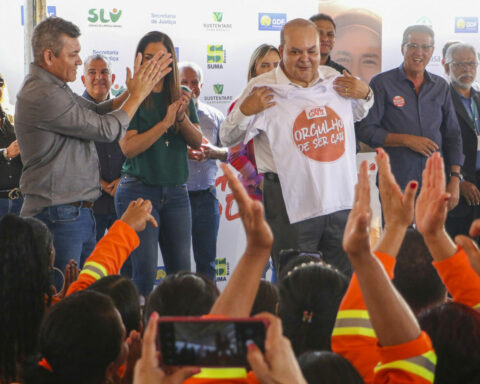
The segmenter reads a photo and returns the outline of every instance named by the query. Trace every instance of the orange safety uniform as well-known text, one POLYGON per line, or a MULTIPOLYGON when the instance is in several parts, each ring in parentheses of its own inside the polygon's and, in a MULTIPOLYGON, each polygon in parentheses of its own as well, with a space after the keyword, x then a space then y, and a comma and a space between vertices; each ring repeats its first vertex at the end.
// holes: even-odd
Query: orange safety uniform
POLYGON ((134 249, 137 248, 140 242, 137 233, 128 224, 118 219, 111 227, 106 234, 97 244, 94 250, 86 261, 83 268, 75 282, 71 284, 67 292, 67 295, 84 289, 98 280, 105 276, 119 274, 121 267, 134 249))
MULTIPOLYGON (((423 331, 417 339, 404 344, 386 347, 381 347, 378 343, 375 332, 370 321, 369 315, 364 302, 355 272, 340 306, 332 336, 332 350, 348 359, 355 367, 367 383, 382 384, 391 383, 399 384, 403 383, 430 384, 434 382, 434 374, 437 359, 429 336, 423 331)), ((392 279, 395 260, 392 256, 379 252, 374 252, 383 265, 389 277, 392 279)))
POLYGON ((433 265, 436 269, 445 286, 452 296, 454 301, 476 309, 480 309, 480 278, 473 269, 464 250, 459 246, 456 254, 444 260, 437 262, 433 262, 433 265))

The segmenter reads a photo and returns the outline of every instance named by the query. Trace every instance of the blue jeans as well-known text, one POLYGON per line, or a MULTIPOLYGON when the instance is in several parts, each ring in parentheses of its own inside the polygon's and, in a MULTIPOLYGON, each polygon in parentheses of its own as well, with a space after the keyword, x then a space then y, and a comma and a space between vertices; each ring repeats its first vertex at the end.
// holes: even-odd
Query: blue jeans
POLYGON ((190 201, 192 216, 192 240, 193 252, 196 265, 196 272, 203 274, 214 282, 216 277, 215 270, 216 248, 219 223, 219 205, 216 196, 216 189, 214 188, 202 191, 193 191, 189 192, 190 201))
POLYGON ((94 214, 96 225, 96 241, 98 242, 105 234, 106 230, 110 228, 117 219, 117 218, 116 214, 94 214))
POLYGON ((140 245, 130 256, 133 282, 137 285, 140 294, 146 296, 151 292, 155 280, 158 255, 158 244, 160 247, 167 274, 171 274, 183 270, 190 270, 191 212, 186 185, 162 186, 148 186, 133 176, 122 175, 115 197, 115 205, 118 218, 124 213, 130 202, 140 197, 151 201, 153 206, 151 213, 158 223, 158 229, 148 223, 145 230, 139 233, 140 245))
POLYGON ((23 204, 23 197, 21 197, 17 199, 1 198, 0 201, 0 217, 1 217, 8 213, 19 215, 21 209, 23 204))
MULTIPOLYGON (((52 233, 55 252, 55 261, 54 265, 63 272, 70 259, 74 259, 81 268, 85 261, 92 252, 96 245, 95 234, 95 222, 92 209, 88 208, 74 206, 67 204, 45 207, 40 213, 34 216, 46 224, 52 233)), ((62 283, 57 279, 55 283, 57 290, 62 288, 58 285, 62 283)))

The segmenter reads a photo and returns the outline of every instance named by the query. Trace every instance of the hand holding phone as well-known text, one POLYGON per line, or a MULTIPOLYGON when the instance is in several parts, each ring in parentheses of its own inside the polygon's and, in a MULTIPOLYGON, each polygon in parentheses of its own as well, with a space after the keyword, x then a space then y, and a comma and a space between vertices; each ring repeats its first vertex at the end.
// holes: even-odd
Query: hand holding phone
POLYGON ((141 358, 136 363, 134 371, 133 384, 159 384, 166 383, 173 384, 182 383, 189 377, 200 372, 200 368, 184 367, 182 368, 169 375, 168 375, 159 367, 157 355, 156 344, 157 332, 159 316, 155 311, 151 316, 143 338, 141 358))
POLYGON ((177 366, 228 367, 247 367, 247 342, 253 342, 263 351, 268 322, 260 318, 223 318, 217 319, 194 317, 166 317, 159 320, 157 344, 161 354, 163 364, 177 366))

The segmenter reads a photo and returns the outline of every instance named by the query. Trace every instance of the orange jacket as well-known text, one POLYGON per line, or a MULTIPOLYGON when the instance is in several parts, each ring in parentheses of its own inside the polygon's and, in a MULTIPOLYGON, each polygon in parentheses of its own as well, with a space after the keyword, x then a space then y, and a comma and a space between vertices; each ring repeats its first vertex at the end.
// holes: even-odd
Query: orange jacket
POLYGON ((444 284, 452 296, 454 301, 480 310, 480 278, 473 269, 464 250, 460 247, 458 247, 458 252, 447 259, 437 262, 432 262, 444 284))
MULTIPOLYGON (((342 355, 352 363, 367 383, 381 384, 392 383, 415 383, 422 384, 433 383, 436 363, 436 356, 429 338, 423 331, 417 339, 404 344, 382 348, 378 344, 375 332, 370 322, 370 318, 363 299, 358 281, 355 273, 354 273, 346 294, 341 303, 332 335, 332 350, 342 355)), ((388 275, 392 279, 395 260, 392 256, 379 252, 374 252, 382 263, 388 275)))
POLYGON ((122 266, 131 253, 139 244, 139 239, 137 234, 128 224, 118 219, 111 227, 106 234, 97 244, 92 254, 88 257, 80 274, 77 280, 71 284, 67 292, 67 295, 84 289, 104 276, 118 274, 122 266))

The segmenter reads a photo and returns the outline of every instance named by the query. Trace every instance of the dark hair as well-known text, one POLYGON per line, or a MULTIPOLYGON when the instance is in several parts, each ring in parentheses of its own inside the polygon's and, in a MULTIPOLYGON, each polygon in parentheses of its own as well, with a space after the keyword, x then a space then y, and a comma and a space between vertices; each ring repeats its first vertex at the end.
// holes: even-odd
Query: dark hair
POLYGON ((454 383, 471 384, 480 383, 480 313, 471 308, 459 303, 449 302, 422 312, 418 317, 421 328, 429 334, 438 359, 435 374, 435 384, 447 384, 454 383))
POLYGON ((248 70, 247 79, 249 81, 253 78, 257 76, 256 70, 256 66, 259 60, 263 59, 269 52, 273 51, 277 53, 280 58, 280 54, 278 50, 275 46, 267 44, 262 44, 254 50, 250 59, 248 70))
POLYGON ((253 316, 261 312, 268 312, 272 314, 276 315, 276 310, 279 299, 279 294, 278 289, 276 285, 270 282, 265 280, 261 280, 250 315, 253 316))
POLYGON ((12 214, 7 214, 0 219, 0 340, 0 382, 5 383, 17 380, 17 365, 23 358, 36 350, 38 333, 45 309, 46 304, 50 304, 52 294, 49 270, 50 264, 50 248, 45 246, 48 242, 43 236, 50 233, 44 224, 35 219, 25 219, 12 214))
POLYGON ((278 281, 282 280, 288 273, 296 267, 302 264, 312 262, 324 262, 321 252, 305 252, 297 250, 291 249, 286 250, 281 250, 278 259, 278 281))
POLYGON ((403 35, 402 42, 401 46, 403 47, 408 41, 409 35, 412 33, 424 33, 430 35, 432 41, 432 45, 434 45, 434 32, 429 26, 423 25, 412 25, 408 27, 404 31, 403 35))
POLYGON ((169 275, 153 290, 148 299, 144 314, 145 324, 147 324, 151 313, 155 311, 161 316, 199 316, 208 314, 211 308, 218 297, 219 293, 218 289, 212 281, 197 273, 183 271, 173 275, 169 275))
POLYGON ((319 13, 315 15, 314 15, 309 18, 309 20, 315 23, 317 21, 323 21, 323 20, 331 22, 334 28, 335 31, 336 29, 336 25, 332 17, 324 13, 319 13))
POLYGON ((141 315, 140 300, 138 291, 135 284, 129 279, 123 276, 117 275, 110 275, 102 278, 91 285, 86 289, 94 290, 108 296, 112 299, 122 318, 122 320, 125 326, 127 335, 129 335, 132 330, 140 330, 141 315))
POLYGON ((279 286, 280 295, 279 306, 279 315, 282 321, 285 336, 290 339, 296 356, 306 351, 313 350, 331 350, 331 335, 340 303, 346 291, 348 283, 346 276, 328 264, 318 262, 298 266, 280 281, 279 286))
POLYGON ((415 313, 430 306, 440 304, 445 301, 446 289, 436 270, 432 264, 433 259, 427 247, 421 234, 417 231, 413 229, 408 229, 396 259, 396 264, 394 270, 393 284, 405 299, 415 313))
POLYGON ((365 384, 364 380, 355 368, 349 361, 339 354, 327 351, 310 351, 302 354, 298 359, 298 361, 304 377, 309 384, 315 384, 319 383, 326 384, 342 384, 346 383, 351 384, 365 384))
MULTIPOLYGON (((162 43, 170 54, 173 60, 171 65, 173 69, 164 78, 164 88, 166 91, 167 99, 167 103, 170 104, 180 98, 181 94, 180 79, 177 64, 177 59, 175 49, 172 41, 168 35, 159 31, 151 31, 144 35, 140 40, 136 48, 135 57, 140 53, 144 55, 145 50, 150 43, 162 43)), ((150 94, 144 101, 143 105, 148 108, 154 105, 150 94)))
POLYGON ((107 296, 91 290, 86 290, 72 294, 53 306, 42 324, 39 341, 41 357, 46 359, 51 368, 51 372, 45 368, 37 365, 27 366, 24 371, 24 380, 26 384, 51 383, 69 383, 76 384, 99 383, 104 380, 107 367, 119 357, 122 348, 123 338, 123 327, 112 300, 107 296))
POLYGON ((80 31, 78 27, 71 22, 59 17, 49 17, 38 24, 34 29, 31 42, 34 58, 34 63, 38 65, 44 63, 43 54, 46 49, 51 49, 56 58, 58 56, 63 48, 63 44, 62 35, 66 35, 72 38, 78 38, 80 35, 80 31))

